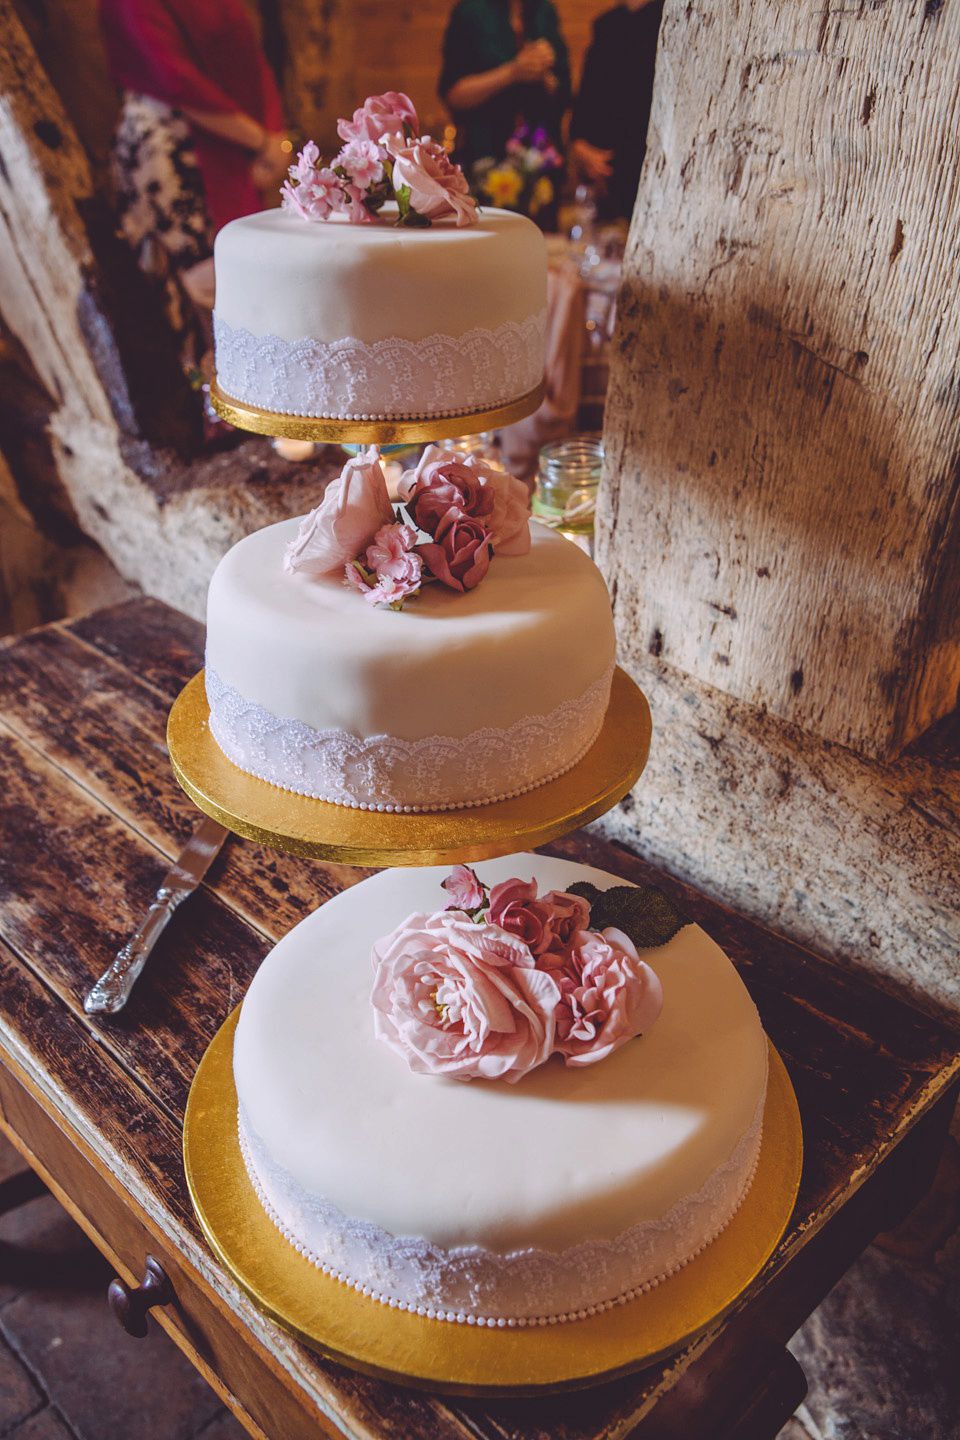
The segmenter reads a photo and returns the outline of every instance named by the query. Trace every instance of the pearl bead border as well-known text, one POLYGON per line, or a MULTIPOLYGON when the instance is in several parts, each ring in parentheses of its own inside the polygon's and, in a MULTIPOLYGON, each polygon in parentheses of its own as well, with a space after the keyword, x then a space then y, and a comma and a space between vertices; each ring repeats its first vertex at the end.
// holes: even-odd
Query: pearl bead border
POLYGON ((626 1290, 615 1297, 573 1310, 545 1315, 523 1316, 499 1316, 477 1315, 460 1310, 449 1310, 401 1300, 360 1282, 323 1260, 307 1247, 281 1219, 266 1196, 254 1167, 245 1138, 238 1124, 238 1140, 247 1175, 264 1211, 277 1230, 299 1254, 321 1273, 353 1290, 358 1294, 386 1306, 427 1319, 491 1329, 521 1329, 553 1326, 583 1320, 619 1307, 643 1296, 684 1269, 724 1233, 742 1206, 753 1184, 759 1163, 763 1132, 761 1124, 756 1151, 748 1176, 735 1206, 724 1222, 710 1234, 687 1256, 650 1279, 626 1290))

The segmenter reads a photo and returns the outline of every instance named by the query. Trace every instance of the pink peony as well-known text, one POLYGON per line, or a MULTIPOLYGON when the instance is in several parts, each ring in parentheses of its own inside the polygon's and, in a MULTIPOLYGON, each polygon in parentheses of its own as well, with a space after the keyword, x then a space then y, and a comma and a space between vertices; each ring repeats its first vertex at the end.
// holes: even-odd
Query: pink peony
POLYGON ((508 473, 494 469, 472 454, 466 461, 466 467, 475 471, 483 481, 484 494, 491 497, 486 522, 491 531, 491 539, 496 555, 516 556, 528 553, 531 545, 529 522, 530 518, 530 494, 524 483, 508 473))
POLYGON ((384 146, 393 160, 393 187, 398 192, 403 188, 409 189, 409 205, 420 215, 432 220, 453 214, 459 228, 476 221, 476 202, 469 192, 468 183, 460 167, 452 163, 443 147, 428 137, 409 139, 395 134, 382 137, 384 146))
POLYGON ((376 970, 372 998, 376 1034, 400 1054, 416 1073, 450 1076, 457 1079, 502 1078, 514 1082, 551 1056, 555 1037, 555 1017, 561 989, 551 975, 535 969, 530 951, 521 941, 495 926, 475 922, 459 910, 412 914, 396 931, 374 943, 372 959, 376 970))
POLYGON ((338 119, 337 128, 340 138, 346 141, 358 140, 381 141, 386 135, 402 134, 407 126, 410 133, 415 135, 419 129, 419 120, 411 100, 404 93, 391 91, 377 96, 368 97, 361 108, 355 110, 351 121, 338 119))
POLYGON ((434 542, 425 542, 416 547, 433 578, 459 592, 475 588, 486 575, 491 559, 489 532, 479 520, 466 517, 451 508, 437 526, 434 542))
POLYGON ((486 896, 486 891, 473 870, 462 864, 454 865, 451 874, 440 884, 452 897, 447 909, 455 908, 468 912, 476 911, 483 906, 486 896))
POLYGON ((641 960, 632 942, 623 932, 611 927, 601 932, 581 932, 576 936, 566 971, 558 976, 563 997, 557 1015, 557 1051, 563 1054, 567 1064, 576 1066, 596 1063, 645 1030, 658 1018, 662 1005, 662 986, 654 971, 641 960))
POLYGON ((485 521, 494 508, 493 495, 486 493, 480 477, 455 456, 431 444, 426 448, 411 478, 405 477, 400 481, 400 491, 409 514, 419 528, 431 535, 435 535, 438 525, 449 511, 485 521))
POLYGON ((285 549, 283 568, 290 573, 300 570, 309 575, 324 575, 340 570, 366 549, 382 526, 392 523, 394 516, 376 446, 346 462, 339 477, 328 485, 320 505, 301 521, 298 535, 285 549))

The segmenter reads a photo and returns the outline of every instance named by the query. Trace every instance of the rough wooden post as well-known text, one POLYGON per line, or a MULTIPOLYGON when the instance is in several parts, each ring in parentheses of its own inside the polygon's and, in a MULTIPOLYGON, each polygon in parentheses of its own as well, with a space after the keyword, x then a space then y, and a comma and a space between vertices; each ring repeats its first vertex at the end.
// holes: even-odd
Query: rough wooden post
POLYGON ((828 953, 904 983, 922 1000, 960 1007, 960 726, 946 718, 920 741, 913 738, 955 707, 960 670, 960 408, 956 375, 960 320, 956 281, 960 252, 960 7, 931 0, 862 6, 753 0, 722 4, 666 3, 647 158, 630 234, 605 421, 606 465, 598 528, 598 558, 614 593, 621 659, 647 692, 655 719, 650 765, 630 798, 599 824, 606 833, 731 904, 828 953))
POLYGON ((614 588, 620 632, 628 654, 652 654, 717 689, 869 755, 889 758, 956 705, 960 676, 960 404, 956 373, 960 318, 955 289, 960 253, 960 7, 927 1, 859 7, 750 1, 734 5, 666 6, 648 160, 630 236, 607 421, 609 487, 601 519, 600 554, 614 588))

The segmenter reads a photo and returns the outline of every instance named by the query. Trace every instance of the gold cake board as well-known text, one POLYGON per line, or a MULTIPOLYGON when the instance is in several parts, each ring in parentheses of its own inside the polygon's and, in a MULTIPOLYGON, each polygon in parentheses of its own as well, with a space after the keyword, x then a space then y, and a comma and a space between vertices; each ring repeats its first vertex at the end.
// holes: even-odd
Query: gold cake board
POLYGON ((289 1244, 264 1212, 247 1176, 237 1137, 237 1103, 232 1071, 233 1037, 239 1006, 219 1030, 200 1063, 189 1094, 184 1127, 184 1154, 187 1183, 199 1221, 215 1254, 254 1303, 280 1326, 332 1360, 374 1376, 439 1392, 493 1396, 542 1393, 591 1385, 634 1371, 677 1350, 723 1316, 763 1268, 787 1224, 798 1190, 802 1159, 801 1125, 795 1097, 784 1066, 772 1044, 763 1136, 757 1172, 747 1197, 725 1231, 693 1261, 645 1295, 587 1319, 544 1327, 490 1329, 428 1319, 389 1308, 326 1276, 289 1244))
POLYGON ((533 413, 545 397, 545 381, 515 400, 489 409, 435 417, 360 420, 329 417, 298 416, 265 409, 238 400, 224 393, 214 377, 210 385, 210 400, 215 411, 224 420, 240 429, 268 436, 312 441, 316 443, 393 444, 414 444, 484 432, 507 426, 533 413))
POLYGON ((240 771, 220 750, 209 729, 209 712, 202 671, 192 679, 175 701, 168 718, 167 743, 175 777, 199 808, 238 834, 270 847, 331 862, 370 866, 425 865, 479 860, 536 848, 604 814, 630 790, 646 766, 651 737, 651 716, 645 696, 623 670, 615 669, 610 701, 600 736, 580 762, 563 776, 523 795, 485 806, 434 813, 409 814, 357 810, 294 794, 240 771))

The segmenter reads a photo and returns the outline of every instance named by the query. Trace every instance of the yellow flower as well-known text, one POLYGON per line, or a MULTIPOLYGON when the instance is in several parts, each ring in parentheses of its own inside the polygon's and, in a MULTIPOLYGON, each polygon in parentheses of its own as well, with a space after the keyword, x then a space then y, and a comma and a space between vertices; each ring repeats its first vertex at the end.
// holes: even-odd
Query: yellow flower
POLYGON ((542 208, 550 204, 553 198, 553 187, 551 181, 545 176, 541 176, 537 181, 531 196, 530 209, 530 214, 534 215, 542 208))
POLYGON ((503 167, 489 171, 484 182, 492 204, 499 207, 508 207, 515 204, 520 195, 523 181, 514 169, 503 167))

